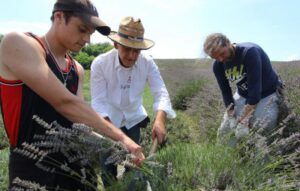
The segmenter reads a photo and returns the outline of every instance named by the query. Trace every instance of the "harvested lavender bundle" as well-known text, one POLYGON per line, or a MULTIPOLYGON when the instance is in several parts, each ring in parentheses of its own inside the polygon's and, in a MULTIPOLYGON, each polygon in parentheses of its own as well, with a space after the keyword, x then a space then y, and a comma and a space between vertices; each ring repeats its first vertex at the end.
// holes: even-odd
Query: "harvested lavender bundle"
MULTIPOLYGON (((14 152, 21 155, 34 162, 37 167, 48 173, 56 173, 68 177, 85 185, 90 190, 97 190, 98 179, 97 174, 101 170, 100 159, 102 155, 112 156, 107 159, 106 163, 109 164, 121 165, 130 164, 131 167, 135 165, 131 163, 132 156, 128 150, 120 143, 100 135, 95 132, 89 127, 83 124, 73 124, 71 128, 66 128, 54 121, 50 123, 46 122, 38 116, 33 116, 33 120, 46 130, 46 135, 40 135, 38 134, 34 135, 32 143, 23 143, 21 147, 15 147, 14 152)), ((26 187, 27 184, 16 184, 21 181, 17 180, 14 183, 14 189, 19 190, 26 187)), ((59 185, 55 185, 57 188, 51 188, 40 186, 44 190, 59 190, 59 185)), ((39 184, 37 182, 34 186, 39 186, 39 184)))

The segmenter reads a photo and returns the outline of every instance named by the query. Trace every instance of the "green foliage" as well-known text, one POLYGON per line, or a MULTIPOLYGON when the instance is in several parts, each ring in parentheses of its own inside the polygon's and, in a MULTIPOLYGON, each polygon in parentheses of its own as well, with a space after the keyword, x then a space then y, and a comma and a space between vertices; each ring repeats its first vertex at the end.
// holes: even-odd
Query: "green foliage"
POLYGON ((5 190, 7 189, 8 181, 8 158, 9 148, 7 147, 4 149, 0 149, 0 190, 5 190))
POLYGON ((90 70, 85 70, 84 80, 83 91, 85 101, 89 102, 89 104, 91 100, 90 91, 90 70))
POLYGON ((112 49, 114 47, 109 43, 99 43, 95 44, 90 44, 86 46, 80 51, 85 52, 88 54, 88 55, 96 57, 97 56, 100 54, 102 54, 112 49))
POLYGON ((75 59, 85 68, 83 69, 87 69, 91 67, 90 66, 95 57, 93 56, 88 55, 86 52, 82 52, 82 51, 78 53, 75 57, 75 59))
POLYGON ((154 116, 153 109, 152 111, 153 105, 153 101, 154 101, 153 97, 151 93, 150 87, 147 84, 144 90, 143 97, 143 104, 145 108, 148 113, 150 118, 153 118, 154 116))
POLYGON ((196 143, 200 141, 201 137, 201 135, 199 131, 199 127, 196 121, 195 121, 189 116, 185 113, 180 111, 177 111, 177 116, 176 118, 169 121, 168 122, 167 126, 168 136, 168 142, 166 143, 170 144, 177 145, 176 144, 185 142, 186 143, 196 143))
POLYGON ((187 108, 187 103, 190 98, 191 98, 198 93, 197 92, 201 90, 203 85, 205 81, 201 79, 201 80, 190 81, 185 85, 178 90, 172 100, 173 100, 173 105, 174 109, 181 110, 186 110, 187 108))
POLYGON ((3 34, 0 34, 0 42, 1 42, 4 36, 3 34))
POLYGON ((164 183, 163 185, 159 185, 158 182, 153 182, 153 187, 157 188, 157 190, 200 190, 203 188, 210 190, 217 187, 218 183, 218 179, 225 174, 230 174, 228 180, 231 181, 233 175, 233 171, 238 167, 236 162, 237 154, 228 148, 211 145, 197 144, 177 144, 169 147, 159 152, 157 160, 167 167, 167 170, 163 171, 160 170, 155 172, 156 176, 160 177, 164 183))
POLYGON ((83 48, 82 49, 80 52, 76 53, 72 53, 72 55, 84 68, 85 69, 90 69, 90 66, 95 57, 108 51, 112 49, 113 47, 111 44, 107 43, 99 43, 95 44, 89 44, 83 48))
POLYGON ((9 146, 8 140, 7 138, 6 131, 4 129, 4 125, 2 119, 2 114, 0 110, 0 116, 1 114, 0 119, 0 150, 9 146))
MULTIPOLYGON (((220 103, 215 100, 220 98, 212 91, 217 89, 214 84, 210 89, 202 83, 210 84, 214 81, 206 81, 201 72, 200 80, 182 80, 185 78, 184 71, 191 70, 196 71, 196 67, 191 60, 192 68, 187 64, 183 66, 184 70, 180 71, 181 84, 176 84, 177 94, 172 98, 174 107, 177 102, 185 106, 186 111, 177 111, 177 118, 167 121, 168 140, 164 147, 159 148, 156 158, 157 162, 165 166, 161 168, 146 168, 144 178, 136 188, 142 188, 145 179, 149 181, 153 190, 179 191, 184 190, 190 191, 203 190, 254 190, 258 191, 273 190, 299 190, 299 186, 293 184, 299 180, 299 170, 292 169, 287 167, 278 174, 278 167, 283 161, 274 158, 268 163, 262 163, 262 161, 242 158, 241 152, 225 146, 213 144, 213 142, 208 142, 204 139, 215 139, 217 127, 223 114, 218 108, 220 103), (194 101, 201 103, 200 105, 194 104, 198 112, 189 113, 190 105, 187 100, 199 95, 197 94, 203 91, 209 92, 194 101), (204 99, 209 97, 214 99, 204 99)), ((299 111, 299 65, 293 67, 288 63, 278 64, 282 68, 279 70, 288 86, 287 93, 290 103, 294 105, 293 111, 299 111)), ((7 186, 7 176, 8 144, 6 139, 5 145, 6 149, 0 150, 0 190, 5 190, 7 186)), ((128 173, 126 173, 124 179, 114 184, 114 187, 107 190, 127 190, 128 186, 137 175, 137 171, 133 170, 128 173)), ((145 107, 153 122, 153 116, 152 107, 153 99, 149 87, 146 87, 143 99, 145 107)), ((170 80, 165 83, 171 85, 178 76, 174 75, 174 70, 179 68, 183 64, 179 63, 174 67, 171 62, 163 65, 162 76, 164 71, 168 71, 173 78, 162 78, 170 80)), ((151 144, 151 127, 142 130, 142 145, 146 155, 151 144)), ((85 71, 84 96, 87 101, 90 101, 89 82, 90 71, 85 71)), ((203 69, 202 65, 198 63, 204 74, 209 74, 211 67, 203 69)), ((0 126, 0 137, 2 141, 1 134, 5 137, 5 132, 3 126, 0 126)))
MULTIPOLYGON (((118 190, 123 191, 127 190, 134 179, 138 181, 139 186, 145 186, 145 180, 149 181, 153 190, 179 191, 186 190, 194 191, 199 190, 252 190, 259 184, 266 182, 272 175, 272 171, 269 171, 269 168, 264 168, 263 164, 256 161, 242 161, 237 150, 221 145, 203 144, 178 143, 175 145, 171 145, 161 150, 157 153, 156 160, 164 166, 148 168, 143 175, 132 172, 128 173, 121 182, 115 183, 111 190, 118 190), (136 178, 140 176, 140 180, 136 178)), ((141 191, 146 189, 140 189, 141 191)))
MULTIPOLYGON (((177 117, 174 119, 170 119, 172 120, 167 119, 166 125, 167 133, 167 139, 165 143, 159 147, 162 149, 171 145, 176 145, 180 143, 198 143, 203 141, 205 137, 199 132, 199 128, 197 122, 196 122, 189 116, 183 112, 179 111, 176 111, 177 117)), ((150 149, 152 142, 151 132, 153 123, 153 117, 151 117, 152 121, 148 127, 144 129, 142 129, 141 134, 141 145, 145 153, 148 153, 150 149)), ((150 110, 147 110, 148 113, 150 113, 150 110)), ((148 96, 144 95, 144 98, 148 96)), ((144 106, 147 108, 147 105, 144 106)))

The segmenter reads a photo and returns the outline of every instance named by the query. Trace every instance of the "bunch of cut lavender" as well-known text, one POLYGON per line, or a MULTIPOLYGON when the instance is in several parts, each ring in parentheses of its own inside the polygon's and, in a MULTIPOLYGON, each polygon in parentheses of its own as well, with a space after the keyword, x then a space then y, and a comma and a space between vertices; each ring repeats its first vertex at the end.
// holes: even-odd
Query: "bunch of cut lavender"
MULTIPOLYGON (((89 127, 83 124, 73 124, 71 128, 67 128, 62 126, 55 121, 49 124, 37 116, 32 117, 39 125, 45 129, 45 135, 35 134, 33 143, 23 143, 21 148, 15 148, 13 151, 35 161, 36 166, 45 171, 52 173, 64 174, 64 175, 69 176, 87 186, 97 190, 97 188, 94 182, 98 182, 97 174, 101 169, 100 160, 103 155, 109 156, 106 161, 107 164, 130 164, 134 166, 131 162, 132 156, 126 148, 120 143, 100 135, 95 132, 89 127), (59 153, 65 157, 63 161, 51 157, 57 153, 59 153), (72 168, 72 164, 78 164, 83 167, 79 170, 75 170, 72 168)), ((17 179, 15 183, 19 183, 21 179, 17 179)), ((22 184, 23 187, 30 184, 22 184)), ((41 188, 46 189, 42 185, 41 188)), ((15 190, 19 189, 17 186, 15 190)))
POLYGON ((44 187, 46 186, 41 186, 40 184, 30 181, 22 180, 18 177, 13 180, 13 182, 14 186, 11 189, 11 191, 23 191, 27 190, 38 191, 46 191, 48 190, 44 187))

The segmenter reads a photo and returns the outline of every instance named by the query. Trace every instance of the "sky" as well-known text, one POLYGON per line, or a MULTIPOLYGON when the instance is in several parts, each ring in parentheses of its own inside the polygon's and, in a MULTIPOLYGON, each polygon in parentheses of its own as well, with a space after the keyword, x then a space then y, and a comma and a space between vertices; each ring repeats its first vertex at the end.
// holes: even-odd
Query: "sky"
MULTIPOLYGON (((206 37, 211 33, 216 32, 220 32, 224 34, 233 42, 253 42, 259 44, 267 53, 272 61, 281 61, 300 60, 300 14, 299 10, 300 4, 300 0, 191 0, 93 0, 94 4, 97 8, 100 16, 113 30, 117 31, 121 19, 126 16, 132 16, 135 18, 140 18, 145 29, 144 37, 155 41, 155 47, 145 51, 155 58, 202 58, 206 56, 203 51, 202 47, 206 37)), ((5 34, 12 31, 25 32, 29 31, 39 35, 43 35, 47 32, 51 25, 50 17, 55 0, 0 0, 0 34, 5 34)), ((95 32, 92 36, 91 43, 107 42, 111 42, 108 38, 100 35, 95 32)))

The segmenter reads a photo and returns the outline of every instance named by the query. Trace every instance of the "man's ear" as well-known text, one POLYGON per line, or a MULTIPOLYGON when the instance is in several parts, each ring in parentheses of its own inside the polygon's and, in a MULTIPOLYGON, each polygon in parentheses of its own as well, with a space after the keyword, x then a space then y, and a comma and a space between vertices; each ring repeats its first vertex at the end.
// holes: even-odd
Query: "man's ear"
POLYGON ((118 49, 118 43, 114 42, 114 45, 115 49, 118 49))
POLYGON ((56 20, 60 22, 64 21, 64 13, 61 11, 56 11, 54 14, 54 20, 56 20))

